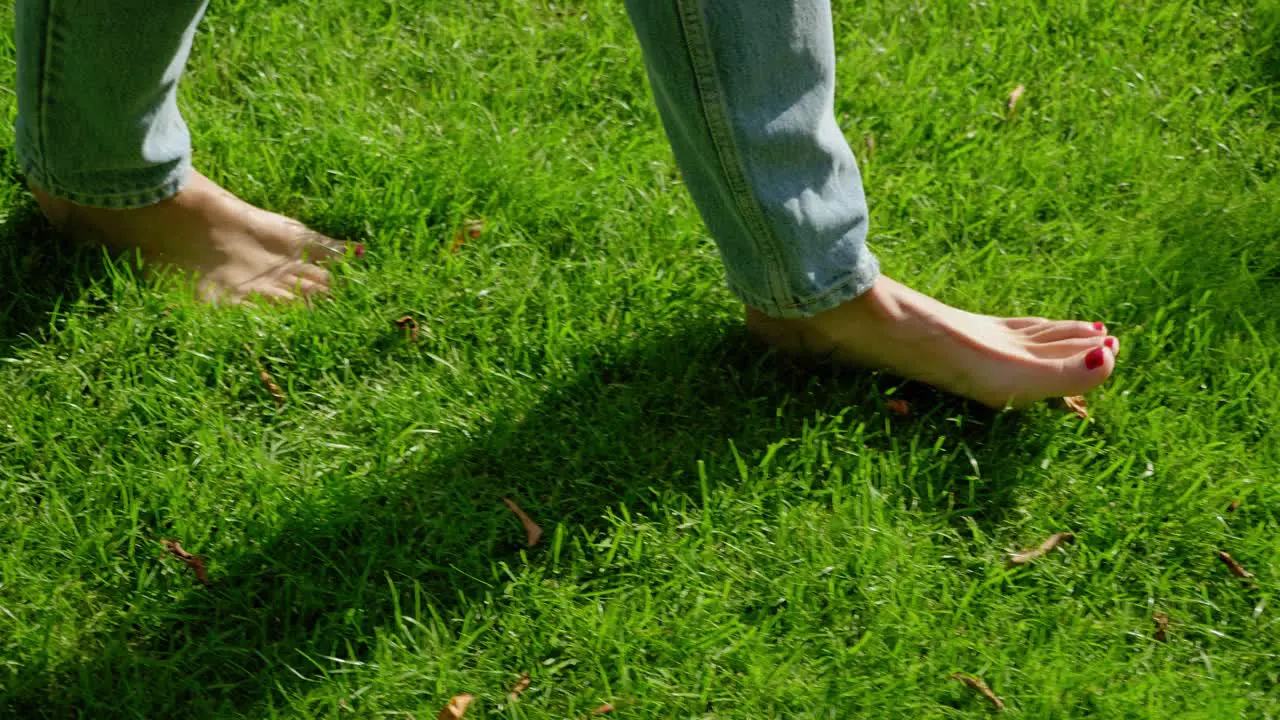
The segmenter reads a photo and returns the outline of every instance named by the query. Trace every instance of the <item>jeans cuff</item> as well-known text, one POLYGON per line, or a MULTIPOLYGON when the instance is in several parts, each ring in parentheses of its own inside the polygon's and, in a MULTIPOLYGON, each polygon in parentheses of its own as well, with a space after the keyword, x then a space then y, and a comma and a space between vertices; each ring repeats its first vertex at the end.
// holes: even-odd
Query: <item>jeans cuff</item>
POLYGON ((54 197, 84 206, 106 209, 126 209, 146 207, 167 199, 177 194, 187 182, 194 169, 189 160, 183 160, 159 177, 142 181, 128 189, 102 192, 77 190, 55 180, 40 170, 39 164, 25 154, 19 152, 19 165, 22 173, 32 185, 54 197))
POLYGON ((825 289, 800 296, 794 296, 788 301, 767 298, 747 290, 730 279, 728 288, 747 305, 771 317, 780 318, 805 318, 829 310, 860 296, 870 290, 880 274, 879 261, 871 252, 864 252, 862 258, 852 270, 835 278, 825 289))

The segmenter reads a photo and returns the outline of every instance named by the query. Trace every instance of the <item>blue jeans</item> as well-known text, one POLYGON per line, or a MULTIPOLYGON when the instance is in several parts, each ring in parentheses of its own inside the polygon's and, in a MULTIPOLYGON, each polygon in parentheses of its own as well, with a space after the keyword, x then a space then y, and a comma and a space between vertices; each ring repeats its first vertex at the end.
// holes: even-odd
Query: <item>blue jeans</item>
MULTIPOLYGON (((627 0, 663 123, 692 196, 722 255, 730 288, 748 305, 775 317, 805 317, 831 308, 870 289, 878 273, 878 262, 865 246, 867 211, 858 166, 834 118, 834 43, 829 0, 627 0)), ((18 114, 16 130, 18 157, 29 182, 51 194, 83 205, 111 208, 144 207, 176 194, 191 171, 191 140, 176 103, 176 89, 207 0, 17 0, 18 114)))

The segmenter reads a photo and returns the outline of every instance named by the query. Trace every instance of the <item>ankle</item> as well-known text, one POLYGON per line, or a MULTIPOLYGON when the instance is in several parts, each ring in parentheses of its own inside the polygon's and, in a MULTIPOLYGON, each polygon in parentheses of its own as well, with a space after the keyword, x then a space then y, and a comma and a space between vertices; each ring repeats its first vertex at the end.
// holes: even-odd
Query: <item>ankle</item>
POLYGON ((825 328, 838 327, 847 329, 851 323, 868 328, 890 326, 904 321, 914 314, 906 304, 909 298, 904 298, 896 291, 901 287, 888 278, 881 275, 867 291, 836 306, 807 317, 781 318, 770 316, 750 306, 746 307, 748 327, 764 327, 789 328, 799 331, 821 331, 825 328))
POLYGON ((49 194, 33 184, 29 183, 28 187, 43 215, 54 228, 61 230, 66 228, 70 221, 73 205, 70 201, 55 197, 49 194))

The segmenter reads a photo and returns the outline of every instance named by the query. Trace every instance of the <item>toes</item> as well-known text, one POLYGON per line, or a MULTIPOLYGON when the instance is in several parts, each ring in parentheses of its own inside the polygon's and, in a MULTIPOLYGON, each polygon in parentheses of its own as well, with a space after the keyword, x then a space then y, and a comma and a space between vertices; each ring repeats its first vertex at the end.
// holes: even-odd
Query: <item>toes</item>
POLYGON ((1105 336, 1105 327, 1099 327, 1100 323, 1093 323, 1078 321, 1056 321, 1042 327, 1033 327, 1027 331, 1028 339, 1035 342, 1044 343, 1076 338, 1099 338, 1105 336))
POLYGON ((1061 360, 1064 386, 1058 394, 1066 396, 1083 394, 1095 388, 1107 380, 1114 370, 1116 359, 1110 349, 1103 344, 1086 351, 1061 360))
POLYGON ((1118 338, 1114 336, 1108 336, 1104 341, 1104 345, 1110 350, 1113 356, 1118 357, 1120 349, 1120 344, 1118 338))
POLYGON ((1083 354, 1081 358, 1081 363, 1087 372, 1109 376, 1115 364, 1115 356, 1111 353, 1110 349, 1104 345, 1092 349, 1083 354))
POLYGON ((328 294, 331 284, 331 275, 322 268, 304 262, 295 262, 282 270, 269 285, 272 291, 271 296, 267 298, 273 301, 287 301, 301 299, 309 305, 313 297, 328 294))
POLYGON ((310 263, 325 263, 335 261, 345 256, 349 243, 332 238, 311 229, 294 219, 272 213, 271 215, 276 224, 270 226, 271 234, 281 251, 310 263))
POLYGON ((291 284, 284 288, 288 291, 303 298, 325 294, 329 291, 329 286, 327 282, 319 282, 304 276, 299 276, 293 280, 291 284))
POLYGON ((324 264, 339 260, 346 256, 349 244, 306 229, 300 257, 307 263, 324 264))
POLYGON ((326 269, 307 263, 301 266, 297 272, 299 277, 308 281, 313 285, 322 286, 326 290, 330 287, 332 280, 332 276, 326 269))
POLYGON ((1101 345, 1097 337, 1091 338, 1070 338, 1046 343, 1034 342, 1028 342, 1025 346, 1028 352, 1037 357, 1048 359, 1055 359, 1068 358, 1088 351, 1101 345))
POLYGON ((1000 320, 1006 327, 1012 330, 1022 330, 1026 329, 1049 322, 1046 318, 1038 317, 1020 317, 1016 318, 1004 318, 1000 320))
POLYGON ((359 245, 335 239, 310 229, 295 221, 290 221, 292 230, 297 234, 298 257, 307 263, 323 265, 340 260, 347 256, 349 250, 356 257, 360 256, 359 245))
POLYGON ((266 287, 257 289, 247 293, 246 298, 251 301, 272 304, 286 304, 294 302, 298 300, 299 296, 293 292, 282 287, 266 287))
POLYGON ((1015 406, 1025 406, 1038 400, 1050 397, 1064 397, 1082 395, 1103 384, 1115 370, 1116 358, 1109 346, 1094 341, 1093 347, 1063 358, 1055 359, 1043 358, 1035 364, 1039 369, 1032 372, 1036 382, 1027 381, 1029 386, 1037 386, 1017 395, 1009 401, 1015 406))

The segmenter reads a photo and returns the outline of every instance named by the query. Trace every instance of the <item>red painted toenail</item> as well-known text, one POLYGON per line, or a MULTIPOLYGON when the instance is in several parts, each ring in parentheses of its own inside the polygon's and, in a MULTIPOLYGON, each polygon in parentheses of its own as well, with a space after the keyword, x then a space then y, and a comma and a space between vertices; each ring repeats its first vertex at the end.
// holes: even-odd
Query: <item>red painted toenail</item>
POLYGON ((1097 331, 1104 331, 1105 327, 1104 323, 1100 321, 1092 323, 1093 328, 1097 331))
POLYGON ((364 242, 356 243, 353 253, 354 257, 358 259, 363 258, 366 252, 364 242))
POLYGON ((1093 370, 1103 365, 1105 356, 1103 348, 1099 347, 1089 352, 1085 357, 1085 365, 1088 370, 1093 370))
POLYGON ((1117 339, 1114 337, 1107 337, 1104 341, 1105 346, 1110 349, 1114 352, 1116 348, 1117 344, 1117 339))

